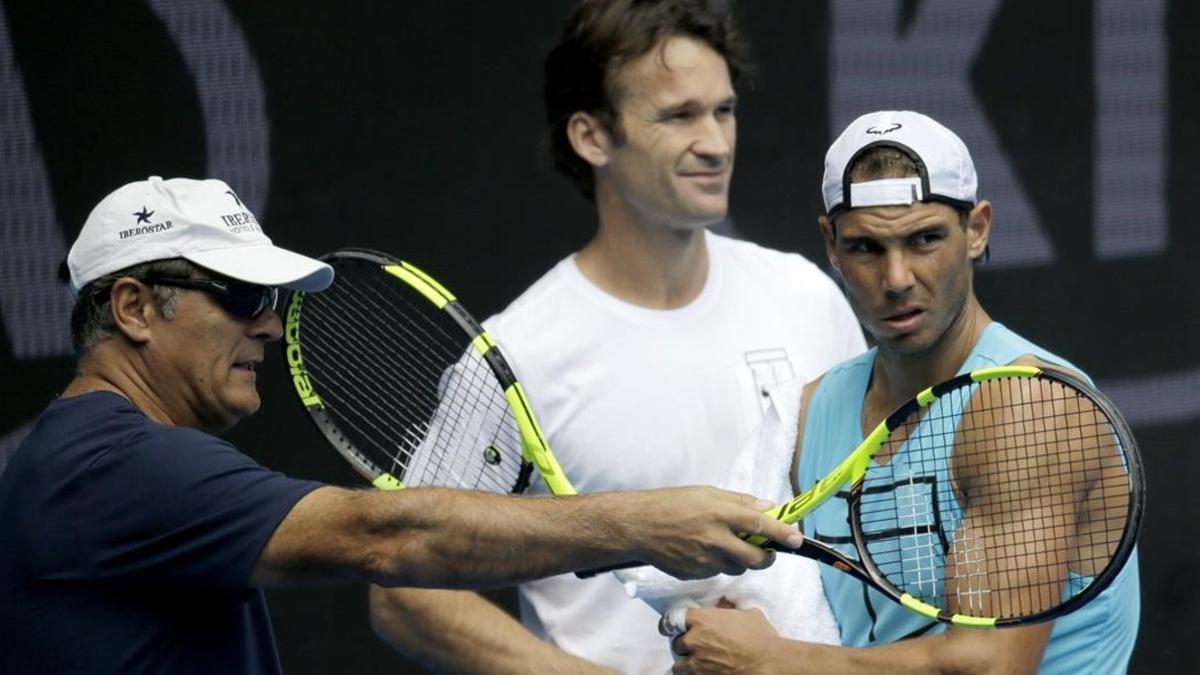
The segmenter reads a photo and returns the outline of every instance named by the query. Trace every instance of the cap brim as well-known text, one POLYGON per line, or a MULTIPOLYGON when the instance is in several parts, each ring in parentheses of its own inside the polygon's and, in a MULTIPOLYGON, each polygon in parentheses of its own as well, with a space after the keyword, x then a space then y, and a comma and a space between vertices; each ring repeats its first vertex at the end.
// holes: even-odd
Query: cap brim
POLYGON ((185 258, 201 266, 231 278, 260 285, 283 287, 306 292, 321 291, 333 282, 334 272, 330 266, 318 260, 268 244, 211 250, 187 254, 185 258))

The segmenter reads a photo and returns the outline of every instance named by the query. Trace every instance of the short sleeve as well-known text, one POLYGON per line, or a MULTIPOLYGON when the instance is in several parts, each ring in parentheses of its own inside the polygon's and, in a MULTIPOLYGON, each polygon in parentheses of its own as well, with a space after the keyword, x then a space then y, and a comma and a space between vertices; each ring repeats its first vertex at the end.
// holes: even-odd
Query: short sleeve
POLYGON ((228 591, 245 589, 260 553, 284 517, 301 497, 322 484, 296 480, 266 469, 219 438, 190 429, 166 427, 144 427, 91 457, 89 464, 60 479, 61 498, 51 502, 60 515, 47 514, 41 570, 48 577, 62 579, 82 578, 169 584, 228 591))

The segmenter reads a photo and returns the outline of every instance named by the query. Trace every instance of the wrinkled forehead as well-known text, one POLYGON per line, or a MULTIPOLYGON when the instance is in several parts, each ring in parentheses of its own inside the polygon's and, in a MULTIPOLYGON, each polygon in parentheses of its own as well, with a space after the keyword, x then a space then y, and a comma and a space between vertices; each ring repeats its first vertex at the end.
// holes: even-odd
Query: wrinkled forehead
POLYGON ((930 227, 956 225, 962 222, 961 211, 949 205, 938 202, 917 202, 906 205, 882 205, 845 209, 830 217, 835 227, 835 234, 840 238, 860 237, 881 238, 902 238, 930 227))

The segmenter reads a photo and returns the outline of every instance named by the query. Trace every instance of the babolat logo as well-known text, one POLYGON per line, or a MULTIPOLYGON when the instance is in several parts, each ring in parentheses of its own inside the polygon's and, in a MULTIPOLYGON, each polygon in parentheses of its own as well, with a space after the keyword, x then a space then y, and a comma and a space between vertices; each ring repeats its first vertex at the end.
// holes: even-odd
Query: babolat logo
POLYGON ((313 386, 304 368, 301 349, 299 342, 299 321, 302 302, 304 297, 302 293, 294 293, 289 303, 285 323, 285 350, 289 371, 293 379, 293 385, 306 408, 321 407, 322 403, 313 386))
POLYGON ((173 222, 168 220, 157 223, 152 223, 150 219, 156 212, 148 210, 144 205, 141 210, 130 215, 136 216, 135 226, 118 232, 119 239, 122 240, 147 234, 170 230, 173 222))
POLYGON ((220 216, 222 220, 231 233, 261 232, 261 228, 254 215, 247 211, 220 216))

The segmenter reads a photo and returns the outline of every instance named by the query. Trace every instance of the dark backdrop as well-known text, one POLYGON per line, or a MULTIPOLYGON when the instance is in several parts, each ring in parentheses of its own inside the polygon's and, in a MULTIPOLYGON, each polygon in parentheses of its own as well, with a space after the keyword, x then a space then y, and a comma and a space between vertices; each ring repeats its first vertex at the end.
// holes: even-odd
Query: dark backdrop
MULTIPOLYGON (((225 177, 254 209, 276 242, 314 255, 346 244, 383 248, 423 265, 483 315, 499 310, 552 263, 584 242, 592 227, 591 209, 541 159, 540 63, 569 2, 488 3, 451 1, 391 3, 116 0, 104 3, 3 0, 0 17, 0 369, 7 384, 0 395, 0 464, 26 431, 28 423, 69 379, 73 363, 65 327, 70 298, 53 279, 56 267, 95 201, 120 184, 152 174, 225 177)), ((1188 199, 1200 183, 1197 72, 1200 8, 1183 0, 1066 2, 917 0, 826 3, 758 0, 737 7, 761 67, 756 88, 742 92, 738 169, 733 191, 732 229, 744 237, 821 260, 816 226, 822 153, 833 134, 854 116, 874 108, 907 107, 932 113, 964 136, 979 164, 982 194, 996 206, 994 259, 978 276, 979 293, 992 315, 1090 371, 1130 416, 1146 456, 1150 478, 1149 519, 1142 541, 1143 619, 1134 672, 1194 671, 1198 659, 1184 642, 1199 632, 1193 586, 1200 550, 1189 523, 1200 502, 1192 485, 1200 467, 1188 441, 1200 430, 1200 286, 1191 263, 1200 236, 1188 199)), ((270 594, 284 665, 292 672, 417 671, 378 643, 367 628, 363 588, 333 587, 270 594)), ((232 432, 232 441, 268 465, 295 475, 351 484, 357 479, 309 428, 275 358, 260 377, 265 402, 261 413, 232 432)))

